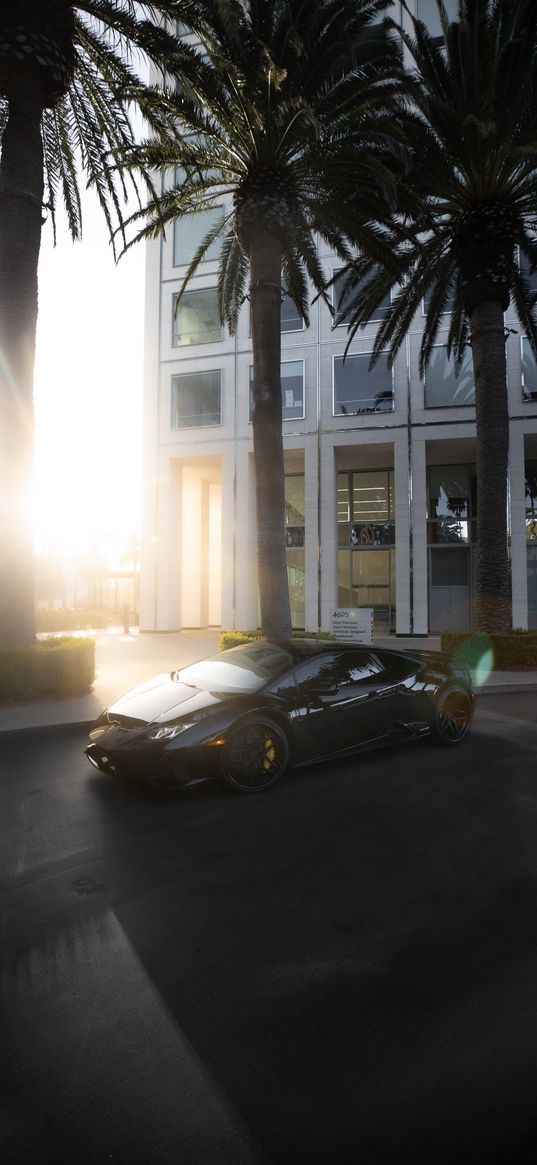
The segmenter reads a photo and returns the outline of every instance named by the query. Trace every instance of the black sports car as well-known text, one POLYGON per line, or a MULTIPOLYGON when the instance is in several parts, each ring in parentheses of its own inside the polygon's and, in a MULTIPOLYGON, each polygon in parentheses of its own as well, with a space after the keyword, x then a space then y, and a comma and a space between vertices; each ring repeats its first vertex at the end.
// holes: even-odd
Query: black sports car
POLYGON ((261 640, 225 651, 170 674, 161 675, 134 689, 105 710, 92 728, 86 754, 93 765, 108 774, 138 774, 155 783, 193 784, 217 776, 239 792, 257 792, 273 786, 289 766, 298 766, 432 733, 440 744, 450 746, 460 743, 469 731, 473 709, 472 681, 468 668, 438 653, 388 650, 305 639, 281 642, 261 640))

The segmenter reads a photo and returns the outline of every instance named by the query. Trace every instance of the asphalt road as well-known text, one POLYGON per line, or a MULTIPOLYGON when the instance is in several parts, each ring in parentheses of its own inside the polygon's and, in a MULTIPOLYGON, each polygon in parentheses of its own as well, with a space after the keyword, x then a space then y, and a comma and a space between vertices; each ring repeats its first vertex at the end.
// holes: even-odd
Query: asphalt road
POLYGON ((83 737, 73 730, 2 739, 0 895, 2 926, 2 998, 0 1151, 5 1162, 148 1163, 191 1165, 426 1163, 533 1163, 537 1158, 537 755, 536 696, 482 697, 471 736, 458 750, 443 750, 426 740, 290 775, 264 796, 239 797, 219 788, 168 795, 126 786, 93 772, 81 754, 83 737))

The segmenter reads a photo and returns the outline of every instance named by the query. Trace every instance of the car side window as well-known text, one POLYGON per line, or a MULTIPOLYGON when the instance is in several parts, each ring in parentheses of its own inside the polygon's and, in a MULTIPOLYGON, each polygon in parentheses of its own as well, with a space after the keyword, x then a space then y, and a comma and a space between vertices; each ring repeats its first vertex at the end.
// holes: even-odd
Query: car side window
POLYGON ((325 653, 312 659, 303 662, 296 670, 296 680, 299 685, 306 686, 312 681, 320 681, 335 684, 339 688, 366 680, 379 673, 383 670, 379 659, 372 653, 367 652, 344 652, 340 654, 325 653))
POLYGON ((356 656, 350 653, 345 661, 344 674, 340 683, 343 684, 354 684, 368 680, 372 677, 378 675, 384 670, 380 661, 373 653, 361 653, 356 656))

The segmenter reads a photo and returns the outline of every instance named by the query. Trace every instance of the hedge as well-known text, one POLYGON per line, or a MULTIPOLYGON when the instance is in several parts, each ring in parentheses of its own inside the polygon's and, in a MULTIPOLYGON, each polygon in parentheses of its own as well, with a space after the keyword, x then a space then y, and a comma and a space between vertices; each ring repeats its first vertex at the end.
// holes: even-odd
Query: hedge
POLYGON ((503 635, 491 635, 481 632, 444 632, 441 636, 441 649, 450 656, 454 656, 465 661, 470 667, 475 668, 488 652, 492 652, 492 668, 496 670, 514 670, 518 668, 537 668, 537 631, 516 630, 509 634, 503 635))
MULTIPOLYGON (((246 632, 234 631, 222 631, 219 644, 219 649, 223 651, 249 642, 266 638, 260 630, 246 632)), ((303 638, 325 640, 334 640, 335 637, 330 633, 321 631, 316 632, 302 631, 293 631, 292 635, 293 639, 299 639, 303 638)))
MULTIPOLYGON (((65 608, 54 610, 45 610, 40 608, 36 612, 36 628, 38 633, 47 632, 65 632, 77 630, 98 629, 104 629, 112 623, 119 625, 123 624, 125 614, 121 611, 114 612, 101 610, 97 611, 90 608, 65 608)), ((137 612, 129 611, 129 622, 131 626, 139 625, 139 617, 137 612)))
POLYGON ((0 702, 25 701, 43 697, 61 696, 72 697, 84 694, 90 689, 95 677, 95 642, 92 638, 69 636, 54 636, 38 641, 31 647, 0 650, 0 702))

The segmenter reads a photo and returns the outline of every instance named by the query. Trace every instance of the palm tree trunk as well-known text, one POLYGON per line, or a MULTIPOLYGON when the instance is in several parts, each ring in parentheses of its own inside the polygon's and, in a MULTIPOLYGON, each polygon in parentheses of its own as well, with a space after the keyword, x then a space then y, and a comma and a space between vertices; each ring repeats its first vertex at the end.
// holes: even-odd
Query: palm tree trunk
POLYGON ((503 312, 499 303, 488 301, 474 307, 471 317, 471 328, 476 404, 478 516, 477 523, 477 565, 476 628, 491 633, 508 633, 512 630, 510 566, 508 544, 507 503, 507 486, 509 439, 505 341, 503 312))
POLYGON ((285 488, 282 422, 281 371, 281 245, 275 236, 257 227, 250 246, 251 306, 253 356, 253 440, 256 484, 258 581, 263 634, 272 638, 290 638, 291 623, 285 541, 285 488))
POLYGON ((31 644, 35 638, 35 592, 32 526, 30 513, 33 457, 33 381, 37 312, 37 273, 42 221, 43 181, 43 156, 40 126, 44 100, 43 87, 39 73, 22 64, 11 70, 8 87, 9 115, 3 135, 0 174, 0 624, 0 648, 31 644))

